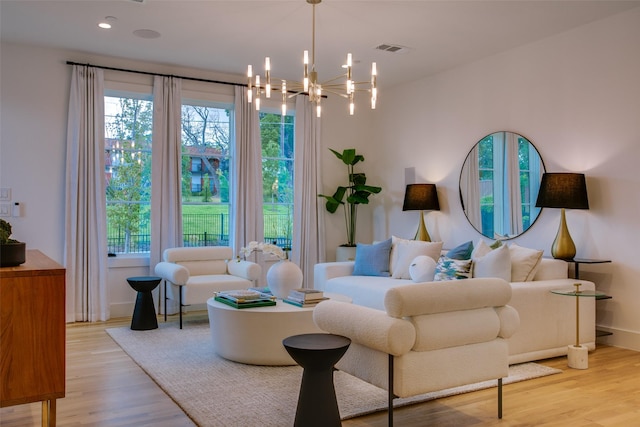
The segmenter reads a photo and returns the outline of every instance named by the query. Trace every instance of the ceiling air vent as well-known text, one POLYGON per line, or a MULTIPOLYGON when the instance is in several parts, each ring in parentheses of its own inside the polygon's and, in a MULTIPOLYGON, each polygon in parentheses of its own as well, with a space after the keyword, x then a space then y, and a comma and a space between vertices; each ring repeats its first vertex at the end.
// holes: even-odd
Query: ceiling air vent
POLYGON ((389 44, 380 44, 374 49, 393 53, 401 54, 405 53, 408 53, 410 49, 408 47, 399 45, 389 44))
POLYGON ((135 3, 144 3, 147 1, 145 0, 128 0, 135 3))

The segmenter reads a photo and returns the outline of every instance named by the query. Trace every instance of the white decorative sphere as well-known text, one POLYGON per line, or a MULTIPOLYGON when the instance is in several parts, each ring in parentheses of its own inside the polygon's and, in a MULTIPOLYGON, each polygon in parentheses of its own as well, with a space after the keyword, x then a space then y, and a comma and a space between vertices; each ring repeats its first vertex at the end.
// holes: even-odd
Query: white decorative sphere
POLYGON ((303 274, 300 268, 294 263, 288 260, 281 260, 273 265, 267 272, 266 278, 267 284, 272 294, 278 298, 286 298, 291 290, 302 287, 303 278, 303 274))
POLYGON ((417 283, 424 282, 429 282, 433 281, 435 275, 436 263, 430 256, 422 255, 415 258, 411 263, 409 269, 409 273, 412 281, 417 283))

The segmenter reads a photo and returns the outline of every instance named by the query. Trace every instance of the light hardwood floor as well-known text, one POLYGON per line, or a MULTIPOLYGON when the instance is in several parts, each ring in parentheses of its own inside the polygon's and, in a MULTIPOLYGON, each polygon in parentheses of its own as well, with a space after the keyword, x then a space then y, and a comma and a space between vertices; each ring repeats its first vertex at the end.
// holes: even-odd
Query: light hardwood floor
MULTIPOLYGON (((444 426, 559 426, 567 427, 598 426, 640 426, 640 353, 615 347, 599 346, 589 357, 589 370, 567 369, 565 357, 540 362, 545 365, 561 369, 564 373, 504 386, 504 417, 499 421, 496 416, 496 389, 491 389, 451 397, 395 410, 395 425, 401 427, 444 426)), ((180 409, 104 332, 105 328, 129 325, 130 319, 117 319, 105 323, 75 324, 67 326, 67 389, 65 398, 58 400, 58 426, 142 426, 177 427, 194 425, 180 409)), ((40 425, 40 404, 28 404, 0 409, 0 426, 5 427, 28 427, 40 425)), ((386 426, 387 416, 385 412, 343 421, 344 427, 386 426)))

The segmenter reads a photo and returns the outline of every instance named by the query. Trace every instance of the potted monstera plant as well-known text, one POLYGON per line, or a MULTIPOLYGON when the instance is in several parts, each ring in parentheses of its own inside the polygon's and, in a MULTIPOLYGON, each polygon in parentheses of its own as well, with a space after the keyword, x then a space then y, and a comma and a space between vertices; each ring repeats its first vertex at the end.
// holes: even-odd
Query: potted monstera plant
POLYGON ((26 261, 26 244, 10 238, 12 231, 11 225, 3 219, 0 219, 0 267, 18 266, 26 261))
POLYGON ((344 212, 347 242, 340 247, 346 247, 355 248, 356 244, 357 209, 360 204, 369 204, 369 197, 374 194, 380 193, 382 189, 381 187, 366 185, 366 173, 355 171, 355 165, 364 161, 364 156, 357 154, 356 150, 352 148, 346 149, 341 153, 335 150, 329 149, 337 158, 343 162, 347 170, 347 183, 338 187, 333 195, 327 195, 321 194, 318 196, 326 199, 326 208, 328 212, 335 213, 341 205, 344 207, 344 212))

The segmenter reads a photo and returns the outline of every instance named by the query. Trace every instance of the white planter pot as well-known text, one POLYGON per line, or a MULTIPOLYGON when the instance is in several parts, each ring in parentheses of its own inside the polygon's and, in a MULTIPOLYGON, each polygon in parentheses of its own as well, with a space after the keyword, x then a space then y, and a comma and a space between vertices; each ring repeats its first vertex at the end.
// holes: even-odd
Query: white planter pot
POLYGON ((288 296, 291 290, 302 287, 303 277, 301 269, 294 263, 288 260, 281 260, 273 265, 268 271, 266 277, 267 284, 272 294, 278 298, 282 299, 288 296))
POLYGON ((355 261, 356 247, 340 246, 336 248, 336 261, 340 262, 343 261, 355 261))

